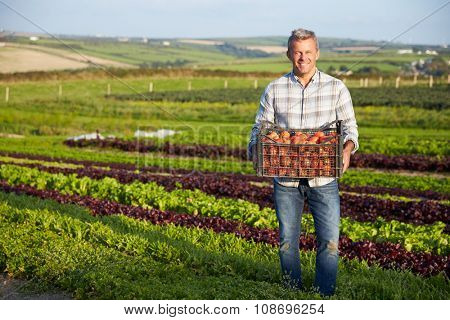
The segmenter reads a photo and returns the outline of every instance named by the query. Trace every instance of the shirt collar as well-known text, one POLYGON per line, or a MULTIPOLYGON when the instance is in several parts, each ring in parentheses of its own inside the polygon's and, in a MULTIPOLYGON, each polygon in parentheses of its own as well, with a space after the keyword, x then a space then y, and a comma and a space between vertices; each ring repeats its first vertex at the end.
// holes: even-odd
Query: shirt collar
MULTIPOLYGON (((320 71, 319 71, 316 66, 315 73, 311 79, 309 85, 313 84, 317 84, 319 83, 320 75, 320 71)), ((301 84, 298 77, 295 74, 293 70, 291 72, 291 80, 295 83, 301 84)))

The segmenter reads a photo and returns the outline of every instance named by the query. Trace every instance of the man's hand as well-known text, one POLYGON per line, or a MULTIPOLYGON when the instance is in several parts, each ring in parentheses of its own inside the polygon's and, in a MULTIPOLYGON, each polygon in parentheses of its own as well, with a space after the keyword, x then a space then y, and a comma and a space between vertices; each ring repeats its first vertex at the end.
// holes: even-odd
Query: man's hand
POLYGON ((256 144, 253 144, 248 151, 249 151, 248 156, 248 160, 251 160, 253 162, 253 166, 256 171, 256 169, 257 163, 256 165, 257 155, 256 144))
POLYGON ((348 140, 345 144, 344 146, 343 153, 343 174, 348 168, 350 163, 351 151, 354 149, 355 145, 352 140, 348 140))

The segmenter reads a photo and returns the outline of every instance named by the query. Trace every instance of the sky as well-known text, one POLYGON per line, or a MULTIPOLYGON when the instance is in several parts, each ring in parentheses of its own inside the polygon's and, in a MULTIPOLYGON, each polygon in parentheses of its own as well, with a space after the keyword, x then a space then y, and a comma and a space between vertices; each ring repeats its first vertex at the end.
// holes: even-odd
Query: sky
POLYGON ((443 5, 445 6, 394 41, 409 44, 450 44, 450 0, 381 0, 373 1, 339 0, 293 1, 281 0, 116 0, 0 0, 0 29, 27 32, 41 32, 38 28, 6 7, 3 3, 8 4, 34 23, 54 34, 120 36, 158 38, 212 38, 216 37, 289 36, 292 30, 300 27, 315 31, 318 37, 331 37, 389 41, 401 34, 425 17, 443 5))

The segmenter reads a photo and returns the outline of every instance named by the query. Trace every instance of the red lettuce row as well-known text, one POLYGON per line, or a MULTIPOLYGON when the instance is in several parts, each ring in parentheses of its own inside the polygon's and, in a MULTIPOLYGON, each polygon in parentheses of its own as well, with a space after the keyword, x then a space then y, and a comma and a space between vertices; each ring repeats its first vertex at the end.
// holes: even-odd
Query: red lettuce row
POLYGON ((142 153, 153 152, 162 152, 168 154, 189 157, 198 157, 211 158, 215 159, 226 156, 234 157, 240 159, 247 160, 247 150, 240 148, 235 148, 224 146, 198 144, 190 145, 185 145, 173 144, 169 142, 157 143, 151 140, 143 140, 139 141, 135 140, 127 140, 116 138, 113 139, 96 139, 88 140, 84 139, 76 140, 65 140, 64 144, 70 147, 88 147, 111 148, 117 149, 129 152, 134 152, 138 151, 142 153))
POLYGON ((450 171, 450 157, 445 157, 441 159, 437 157, 433 157, 421 155, 409 155, 391 156, 380 154, 374 154, 356 153, 352 156, 351 163, 352 167, 364 168, 371 167, 369 168, 392 169, 400 169, 420 171, 427 171, 446 172, 450 171))
MULTIPOLYGON (((139 207, 121 204, 117 202, 95 199, 88 196, 64 195, 54 190, 40 190, 26 185, 10 186, 4 181, 0 181, 0 190, 55 200, 61 203, 68 203, 80 205, 89 209, 93 215, 102 215, 123 214, 130 217, 147 220, 152 223, 162 225, 172 223, 178 226, 210 229, 216 232, 232 233, 249 241, 262 242, 276 247, 279 243, 279 235, 277 229, 261 229, 249 226, 239 222, 216 217, 195 216, 153 209, 146 209, 139 207)), ((379 243, 368 241, 353 242, 347 236, 341 236, 339 242, 340 255, 349 259, 355 259, 367 261, 368 265, 377 264, 386 269, 409 270, 418 275, 427 276, 435 275, 443 272, 448 279, 450 272, 450 256, 442 256, 421 252, 408 252, 400 245, 387 242, 379 243)), ((305 250, 312 250, 316 249, 315 237, 311 235, 301 235, 300 240, 300 249, 305 250)))
MULTIPOLYGON (((98 139, 90 140, 81 139, 76 141, 72 140, 67 140, 63 143, 71 147, 88 147, 113 148, 125 151, 154 152, 162 152, 170 155, 211 158, 215 159, 227 156, 233 157, 244 160, 247 160, 247 149, 235 148, 224 146, 197 144, 193 145, 180 145, 167 142, 159 144, 147 139, 145 142, 134 140, 125 140, 116 138, 102 140, 98 139)), ((391 156, 380 154, 370 154, 356 153, 352 158, 352 167, 369 168, 396 169, 423 171, 450 172, 450 157, 441 158, 419 155, 413 155, 391 156)))
POLYGON ((352 192, 364 194, 387 194, 395 196, 399 196, 411 198, 415 198, 433 200, 450 200, 450 195, 437 192, 429 190, 424 191, 405 189, 389 187, 373 186, 351 186, 340 183, 339 187, 341 191, 352 192))
MULTIPOLYGON (((147 173, 141 174, 125 170, 115 169, 107 170, 91 167, 74 169, 70 168, 50 167, 37 164, 15 164, 24 167, 34 168, 51 173, 75 174, 95 179, 101 179, 105 177, 114 178, 122 183, 130 183, 136 180, 143 182, 154 182, 165 187, 166 191, 173 191, 179 184, 186 189, 197 189, 217 197, 226 197, 245 200, 256 203, 263 207, 273 207, 273 189, 269 187, 259 187, 244 181, 231 181, 212 175, 195 174, 180 176, 166 176, 147 173)), ((396 220, 418 225, 423 224, 431 224, 439 220, 446 224, 446 232, 450 232, 450 207, 433 201, 413 201, 409 202, 380 199, 366 195, 360 195, 342 194, 341 199, 341 216, 349 217, 357 221, 375 221, 377 217, 381 216, 387 220, 396 220)))
MULTIPOLYGON (((201 175, 209 177, 214 177, 218 179, 228 179, 230 183, 237 184, 241 182, 261 182, 272 183, 272 178, 259 177, 254 175, 250 175, 235 173, 204 172, 185 169, 178 169, 153 166, 139 167, 139 171, 146 173, 166 173, 174 175, 201 175)), ((400 196, 433 200, 450 200, 450 195, 429 190, 425 191, 403 189, 399 188, 366 186, 350 186, 340 183, 339 187, 341 191, 372 194, 388 194, 396 196, 400 196)), ((138 169, 134 164, 128 163, 103 162, 84 160, 69 159, 52 157, 40 155, 35 155, 0 151, 0 155, 12 157, 20 159, 26 159, 42 161, 66 163, 81 165, 85 167, 108 167, 113 169, 133 171, 138 169)))

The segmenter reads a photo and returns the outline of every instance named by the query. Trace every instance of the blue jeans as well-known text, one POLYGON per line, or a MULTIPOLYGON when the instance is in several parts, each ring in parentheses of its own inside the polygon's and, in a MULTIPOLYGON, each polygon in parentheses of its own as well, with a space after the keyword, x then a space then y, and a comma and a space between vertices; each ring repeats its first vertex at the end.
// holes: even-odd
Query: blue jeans
POLYGON ((301 230, 301 218, 305 200, 307 200, 310 209, 313 216, 317 242, 316 271, 314 285, 322 295, 332 295, 335 290, 338 265, 338 248, 340 213, 340 202, 338 185, 336 180, 323 186, 317 187, 309 187, 307 179, 301 179, 299 187, 285 187, 274 181, 274 195, 276 214, 279 222, 280 240, 279 254, 284 283, 293 288, 301 289, 302 285, 299 246, 299 238, 301 230))

